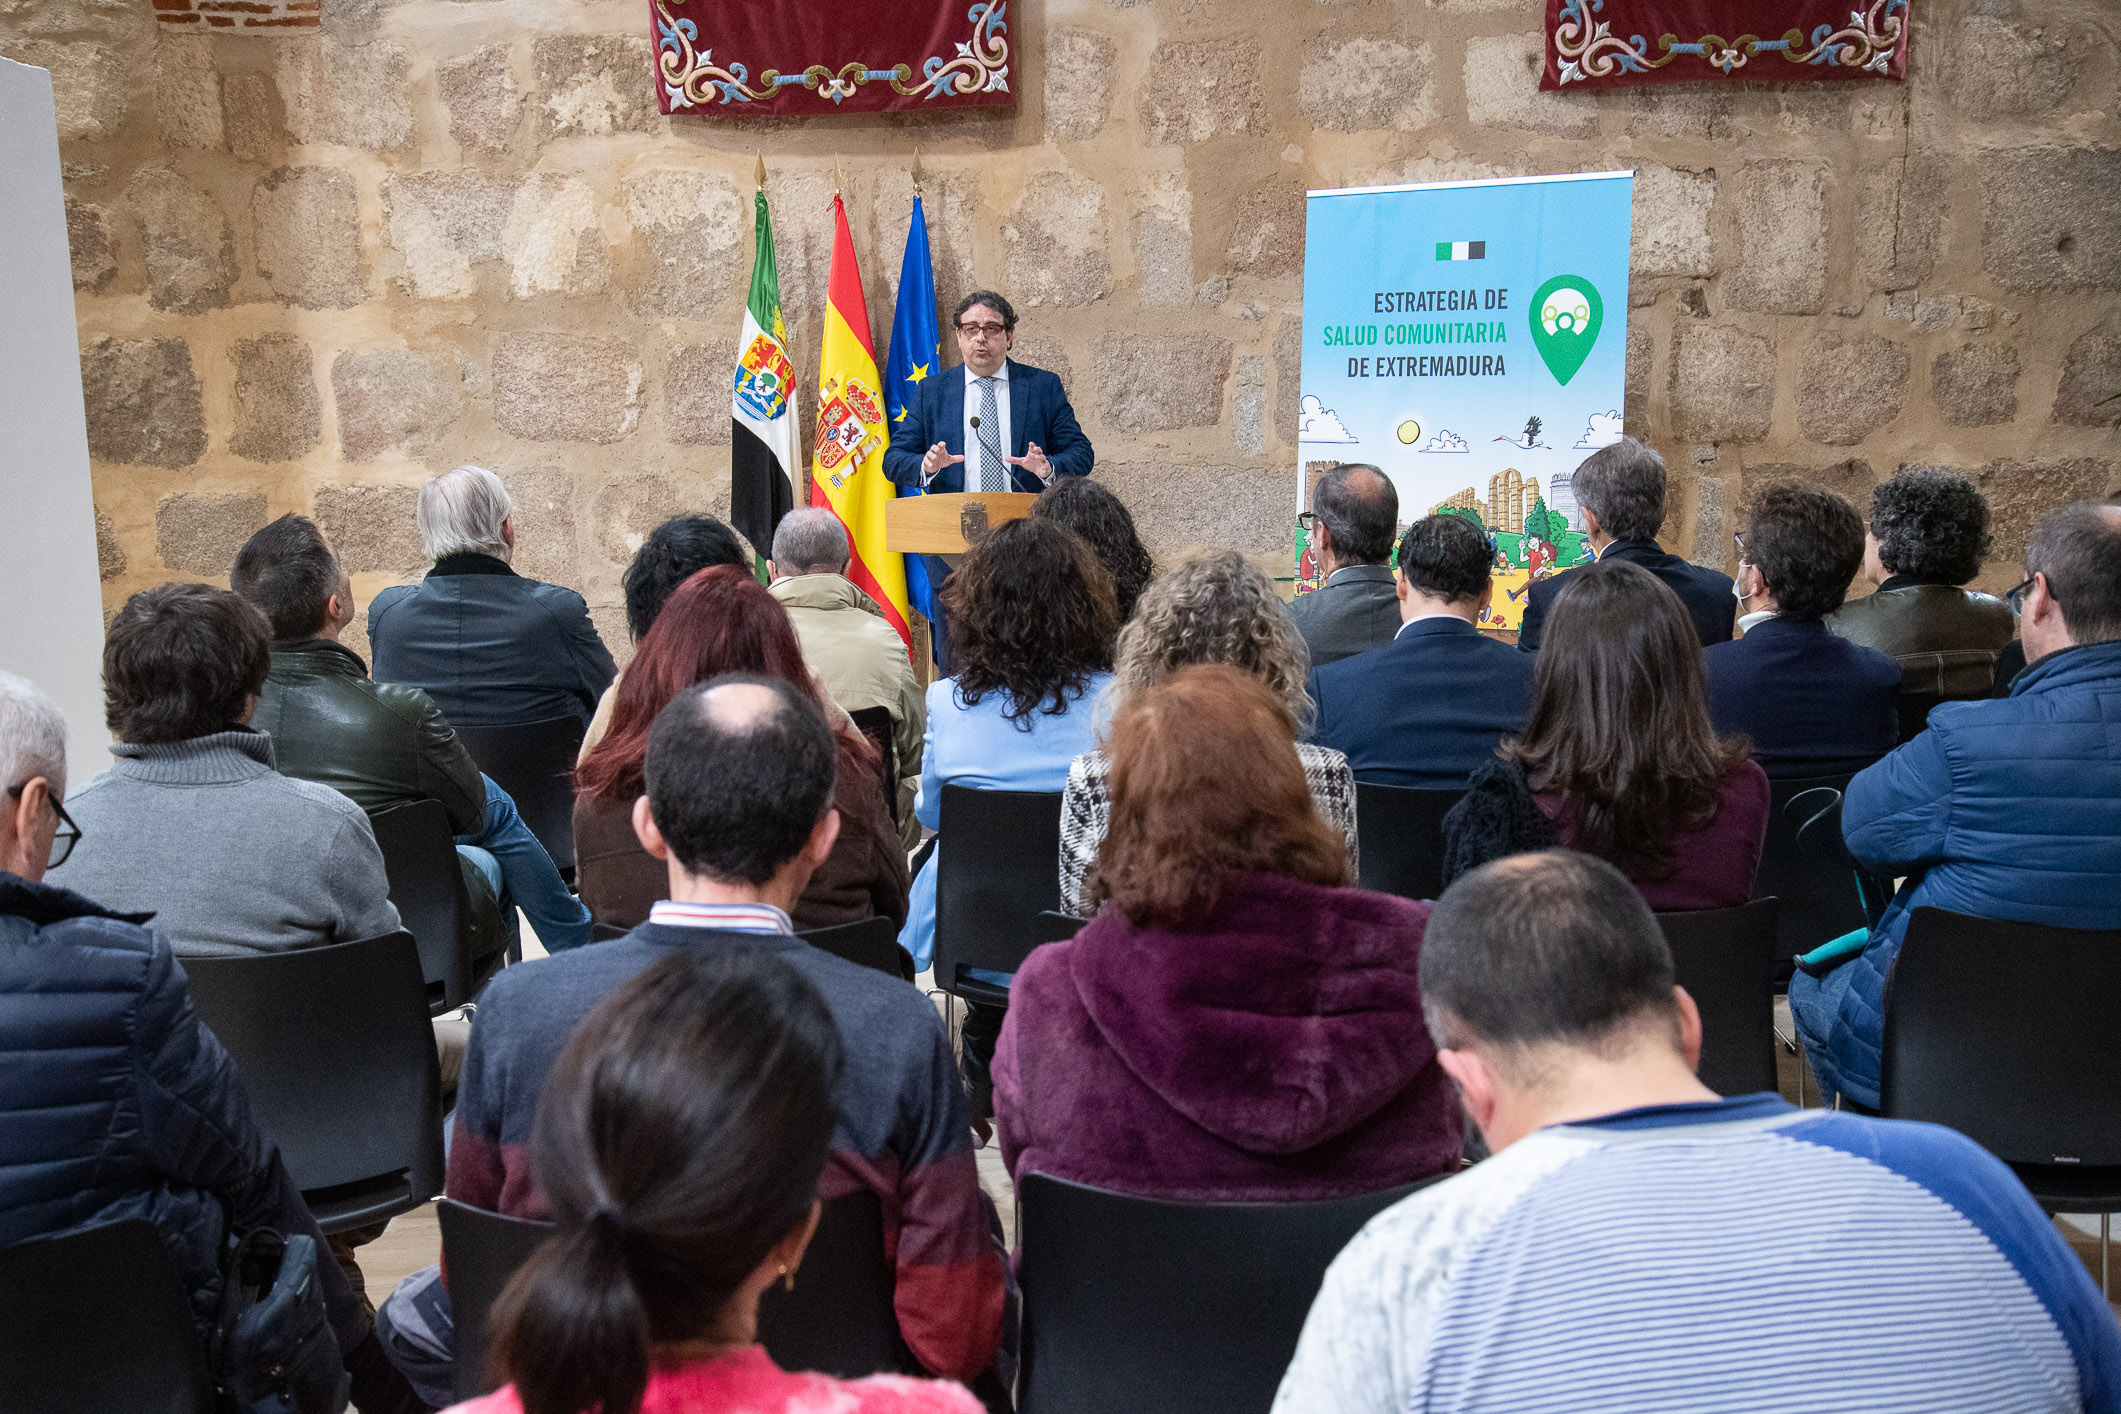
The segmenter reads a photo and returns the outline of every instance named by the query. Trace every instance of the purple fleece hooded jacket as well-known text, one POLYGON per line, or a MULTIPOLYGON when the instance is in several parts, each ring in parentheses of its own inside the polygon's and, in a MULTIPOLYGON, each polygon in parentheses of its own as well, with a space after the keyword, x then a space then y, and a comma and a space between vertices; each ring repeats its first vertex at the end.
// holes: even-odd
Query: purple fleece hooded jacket
POLYGON ((1016 975, 993 1066, 999 1146, 1012 1176, 1034 1171, 1137 1195, 1195 1201, 1265 1201, 1325 1198, 1381 1189, 1452 1169, 1461 1158, 1461 1111, 1423 1021, 1416 967, 1429 905, 1386 895, 1250 873, 1229 881, 1215 909, 1186 930, 1135 926, 1109 907, 1073 938, 1036 949, 1016 975))

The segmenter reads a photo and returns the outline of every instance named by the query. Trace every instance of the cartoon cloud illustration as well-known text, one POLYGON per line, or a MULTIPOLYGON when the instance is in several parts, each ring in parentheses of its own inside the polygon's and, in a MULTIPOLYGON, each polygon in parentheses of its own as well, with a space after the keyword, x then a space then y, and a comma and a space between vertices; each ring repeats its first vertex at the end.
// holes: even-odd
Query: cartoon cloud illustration
POLYGON ((1317 395, 1306 395, 1302 397, 1299 424, 1299 441, 1306 443, 1355 443, 1359 440, 1345 427, 1335 412, 1325 407, 1317 395))
POLYGON ((1467 453, 1469 449, 1466 440, 1447 429, 1439 429, 1437 433, 1419 450, 1424 453, 1467 453))
POLYGON ((1621 414, 1616 410, 1601 414, 1593 414, 1589 417, 1587 427, 1579 441, 1574 444, 1574 449, 1599 449, 1617 442, 1623 433, 1621 414))

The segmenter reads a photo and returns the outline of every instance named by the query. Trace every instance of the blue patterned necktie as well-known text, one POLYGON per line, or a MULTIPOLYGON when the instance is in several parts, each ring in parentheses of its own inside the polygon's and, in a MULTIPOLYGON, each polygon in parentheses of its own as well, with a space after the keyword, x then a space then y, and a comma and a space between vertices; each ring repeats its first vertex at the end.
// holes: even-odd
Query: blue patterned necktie
POLYGON ((979 443, 979 491, 991 493, 1008 490, 1009 480, 1000 445, 996 388, 994 378, 976 378, 980 390, 978 439, 979 443))

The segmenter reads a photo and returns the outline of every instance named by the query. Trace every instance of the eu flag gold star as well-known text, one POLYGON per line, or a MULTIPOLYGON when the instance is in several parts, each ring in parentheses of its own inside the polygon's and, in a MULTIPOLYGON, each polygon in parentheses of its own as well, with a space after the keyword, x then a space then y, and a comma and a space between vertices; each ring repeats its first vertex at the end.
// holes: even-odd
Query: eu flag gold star
POLYGON ((929 372, 928 365, 917 365, 907 376, 909 381, 917 383, 925 379, 929 372))
POLYGON ((893 419, 894 423, 903 422, 908 414, 908 409, 902 406, 893 419))

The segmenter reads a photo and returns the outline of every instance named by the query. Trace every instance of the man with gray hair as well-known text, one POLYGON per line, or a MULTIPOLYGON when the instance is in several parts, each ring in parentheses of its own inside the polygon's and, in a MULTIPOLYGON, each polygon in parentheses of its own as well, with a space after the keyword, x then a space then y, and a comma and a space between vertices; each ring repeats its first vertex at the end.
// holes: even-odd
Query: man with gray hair
POLYGON ((576 591, 517 575, 511 564, 516 542, 511 498, 497 474, 469 464, 438 475, 423 485, 416 507, 417 524, 433 567, 418 586, 387 586, 370 603, 368 625, 375 681, 421 687, 455 726, 510 726, 571 716, 586 726, 616 667, 588 614, 585 601, 576 591))
POLYGON ((1391 559, 1398 523, 1398 497, 1393 483, 1376 465, 1345 462, 1326 471, 1312 493, 1312 509, 1302 515, 1310 545, 1325 573, 1320 587, 1293 600, 1291 613, 1310 651, 1313 669, 1347 658, 1392 640, 1402 624, 1391 559))
POLYGON ((784 516, 774 534, 769 563, 771 595, 786 608, 802 646, 806 662, 838 704, 862 724, 888 714, 892 772, 896 778, 894 815, 905 845, 918 845, 921 829, 912 809, 922 770, 926 704, 904 644, 873 600, 844 575, 851 554, 846 530, 833 510, 820 507, 795 510, 784 516))
MULTIPOLYGON (((1659 453, 1626 435, 1587 457, 1572 474, 1571 487, 1585 522, 1584 533, 1595 558, 1636 562, 1674 590, 1689 613, 1702 646, 1731 640, 1737 606, 1732 578, 1664 551, 1656 539, 1666 517, 1667 472, 1659 453)), ((1518 643, 1526 652, 1538 649, 1544 619, 1566 579, 1566 572, 1535 581, 1529 586, 1518 643)))
POLYGON ((2105 1411, 2121 1397, 2121 1333, 2090 1275, 2007 1167, 1961 1135, 1935 1126, 1793 1108, 1772 1092, 1720 1099, 1695 1078, 1702 1024, 1641 893, 1613 866, 1586 855, 1554 850, 1499 860, 1459 878, 1435 905, 1422 938, 1418 978, 1430 1031, 1493 1157, 1407 1198, 1372 1220, 1330 1266, 1274 1403, 1276 1414, 1456 1414, 1460 1411, 1859 1409, 2105 1411))

